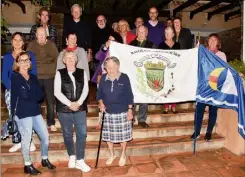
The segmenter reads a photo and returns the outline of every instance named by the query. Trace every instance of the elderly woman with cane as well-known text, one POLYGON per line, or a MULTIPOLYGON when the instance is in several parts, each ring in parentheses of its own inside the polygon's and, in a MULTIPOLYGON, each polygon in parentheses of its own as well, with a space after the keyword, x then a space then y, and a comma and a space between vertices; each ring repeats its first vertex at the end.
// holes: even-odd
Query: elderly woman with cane
POLYGON ((88 78, 85 70, 77 68, 76 67, 78 59, 76 53, 73 51, 65 51, 63 58, 63 61, 66 67, 62 69, 59 69, 56 73, 54 84, 54 94, 57 99, 57 103, 56 107, 58 118, 60 122, 63 134, 64 141, 69 157, 70 155, 68 166, 70 168, 75 168, 79 169, 84 172, 88 172, 92 169, 85 163, 84 159, 86 140, 87 133, 86 114, 86 104, 85 100, 88 94, 88 78), (76 155, 75 152, 73 136, 73 125, 76 131, 76 155))
POLYGON ((105 61, 105 67, 107 71, 107 74, 103 74, 100 81, 98 90, 97 94, 97 98, 99 105, 100 111, 105 113, 102 132, 102 140, 107 142, 108 147, 110 152, 110 158, 106 162, 107 165, 110 165, 116 157, 115 156, 113 146, 114 143, 120 143, 122 149, 121 156, 119 162, 119 166, 124 166, 126 163, 126 146, 128 141, 132 140, 132 122, 133 116, 132 112, 133 104, 133 95, 130 83, 129 78, 126 74, 120 73, 119 68, 120 64, 119 60, 115 57, 108 57, 105 61))

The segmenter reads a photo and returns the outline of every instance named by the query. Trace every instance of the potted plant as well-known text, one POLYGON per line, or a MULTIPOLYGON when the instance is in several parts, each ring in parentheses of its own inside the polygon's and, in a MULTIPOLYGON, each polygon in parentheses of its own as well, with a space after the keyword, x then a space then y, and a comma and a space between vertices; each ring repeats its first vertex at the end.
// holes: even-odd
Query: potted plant
POLYGON ((239 72, 240 75, 245 82, 245 63, 243 61, 236 59, 234 60, 229 62, 230 65, 238 72, 239 72))

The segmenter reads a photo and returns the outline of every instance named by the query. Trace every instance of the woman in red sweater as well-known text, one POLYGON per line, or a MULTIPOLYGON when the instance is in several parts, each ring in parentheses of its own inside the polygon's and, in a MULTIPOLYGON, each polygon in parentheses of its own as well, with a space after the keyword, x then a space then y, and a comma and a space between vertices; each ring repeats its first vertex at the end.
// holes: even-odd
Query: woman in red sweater
POLYGON ((128 22, 125 20, 120 20, 119 23, 119 32, 123 39, 123 43, 126 44, 128 44, 132 42, 136 37, 136 35, 131 32, 130 33, 130 28, 128 22))

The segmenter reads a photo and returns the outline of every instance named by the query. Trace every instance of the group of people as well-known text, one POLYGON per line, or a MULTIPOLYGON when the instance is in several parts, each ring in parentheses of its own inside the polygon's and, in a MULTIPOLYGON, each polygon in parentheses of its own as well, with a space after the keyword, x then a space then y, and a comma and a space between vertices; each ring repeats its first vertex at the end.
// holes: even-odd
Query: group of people
MULTIPOLYGON (((10 117, 14 116, 18 126, 22 141, 9 149, 11 153, 21 148, 24 164, 24 172, 34 175, 42 173, 31 164, 30 152, 36 149, 32 141, 33 131, 37 134, 41 141, 42 166, 51 169, 57 168, 48 160, 49 135, 48 130, 56 132, 54 104, 56 103, 56 111, 62 130, 64 141, 69 157, 68 168, 77 168, 85 172, 90 171, 90 167, 84 162, 84 156, 87 133, 86 115, 87 107, 87 98, 89 91, 89 81, 97 83, 97 98, 100 110, 100 117, 98 125, 100 126, 102 116, 104 113, 104 124, 102 132, 102 140, 107 142, 110 154, 106 164, 111 164, 116 157, 113 148, 113 143, 120 143, 122 150, 118 166, 124 166, 126 162, 126 150, 127 142, 132 140, 132 122, 135 105, 129 78, 126 74, 120 72, 120 59, 109 55, 111 40, 124 44, 146 48, 154 48, 171 50, 188 49, 193 48, 191 33, 189 29, 182 27, 182 22, 180 18, 168 19, 166 25, 158 20, 158 9, 152 6, 149 10, 149 19, 145 24, 142 17, 136 18, 135 29, 131 30, 127 21, 123 19, 118 22, 113 23, 112 27, 108 27, 105 16, 100 14, 96 20, 96 28, 90 31, 86 23, 81 20, 82 8, 77 3, 71 7, 72 18, 64 23, 63 41, 61 46, 56 28, 49 23, 50 13, 47 8, 41 8, 39 14, 41 22, 31 28, 31 36, 32 40, 24 51, 24 35, 18 31, 12 35, 12 50, 3 57, 2 81, 6 89, 5 98, 10 117), (42 116, 40 106, 45 99, 47 107, 47 127, 42 116), (94 74, 90 76, 89 61, 94 63, 94 74), (74 145, 73 134, 73 126, 76 132, 76 145, 74 145), (64 49, 59 53, 60 46, 64 49)), ((226 62, 225 54, 219 51, 220 41, 217 34, 211 34, 208 39, 207 48, 226 62)), ((205 140, 211 140, 211 135, 217 116, 217 107, 209 106, 209 122, 205 140)), ((199 102, 196 107, 198 111, 197 130, 190 138, 199 138, 202 120, 206 105, 199 102)), ((144 128, 150 127, 146 122, 148 104, 139 104, 138 124, 144 128)), ((177 114, 176 104, 165 104, 163 113, 167 114, 171 105, 172 112, 177 114)))

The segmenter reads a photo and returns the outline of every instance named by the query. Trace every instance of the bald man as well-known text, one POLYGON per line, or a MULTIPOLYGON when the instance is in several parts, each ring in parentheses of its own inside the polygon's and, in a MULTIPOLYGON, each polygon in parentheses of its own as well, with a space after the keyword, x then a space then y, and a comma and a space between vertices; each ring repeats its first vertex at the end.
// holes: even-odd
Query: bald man
POLYGON ((51 41, 47 39, 46 29, 42 27, 38 27, 36 33, 36 39, 32 41, 28 44, 27 51, 30 51, 34 53, 36 59, 37 67, 37 74, 40 84, 43 89, 45 94, 45 98, 47 106, 47 115, 46 113, 47 119, 47 123, 51 131, 57 131, 56 126, 55 128, 54 109, 54 78, 56 70, 57 59, 59 54, 58 50, 55 44, 51 41))
POLYGON ((156 7, 151 7, 149 10, 149 17, 150 19, 145 24, 148 29, 148 40, 154 43, 157 48, 158 46, 161 42, 165 41, 165 24, 159 21, 158 20, 158 11, 156 7))
MULTIPOLYGON (((148 40, 147 41, 148 29, 143 25, 141 26, 139 26, 136 30, 136 36, 137 36, 129 45, 140 47, 147 48, 156 48, 154 44, 148 40)), ((144 128, 148 128, 149 126, 146 122, 148 111, 148 104, 142 103, 140 104, 139 105, 138 121, 138 125, 139 125, 144 128)), ((135 107, 134 108, 135 110, 135 107)))

